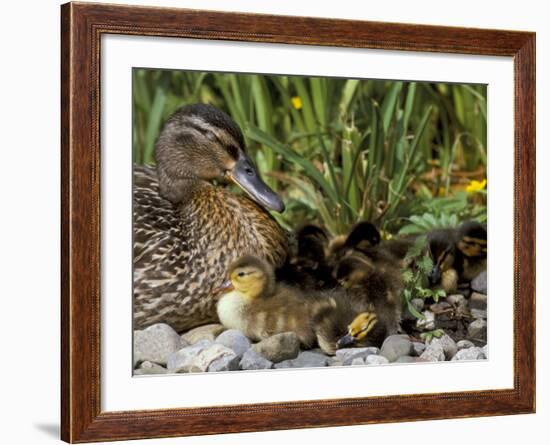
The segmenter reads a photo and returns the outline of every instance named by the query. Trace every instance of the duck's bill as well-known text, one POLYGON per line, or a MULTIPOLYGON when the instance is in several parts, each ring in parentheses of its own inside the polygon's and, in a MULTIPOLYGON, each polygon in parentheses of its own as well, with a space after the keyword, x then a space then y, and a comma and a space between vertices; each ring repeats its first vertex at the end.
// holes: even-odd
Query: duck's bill
POLYGON ((352 335, 348 334, 339 339, 336 344, 338 349, 342 348, 349 347, 355 344, 356 340, 355 339, 352 335))
POLYGON ((214 296, 215 296, 227 293, 233 290, 234 290, 231 280, 227 279, 220 286, 216 288, 212 291, 214 296))
POLYGON ((428 277, 429 284, 431 285, 435 285, 439 283, 441 279, 441 270, 439 266, 438 265, 434 265, 428 277))
POLYGON ((229 173, 229 178, 249 195, 255 201, 269 210, 273 210, 280 213, 284 211, 285 207, 281 198, 262 180, 253 164, 247 156, 242 153, 233 168, 229 173))

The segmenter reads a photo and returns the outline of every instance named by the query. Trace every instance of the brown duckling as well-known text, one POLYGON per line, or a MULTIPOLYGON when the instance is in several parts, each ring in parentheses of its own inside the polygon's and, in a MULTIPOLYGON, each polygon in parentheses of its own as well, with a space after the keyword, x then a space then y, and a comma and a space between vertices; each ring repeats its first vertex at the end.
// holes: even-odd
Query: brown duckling
POLYGON ((453 293, 457 288, 461 270, 460 252, 456 249, 457 237, 457 231, 454 229, 440 229, 427 233, 427 249, 433 263, 433 268, 428 278, 430 286, 435 287, 440 287, 447 293, 453 293))
POLYGON ((475 221, 466 221, 456 229, 443 229, 430 232, 427 236, 428 250, 434 264, 429 280, 432 286, 439 286, 448 293, 455 291, 459 283, 465 281, 470 281, 486 268, 487 252, 487 233, 483 225, 475 221))
POLYGON ((460 251, 462 263, 460 280, 469 281, 473 279, 487 267, 487 232, 485 227, 477 221, 467 221, 459 226, 458 230, 459 238, 456 247, 460 251))
POLYGON ((283 201, 265 184, 245 151, 244 139, 241 130, 229 116, 211 105, 197 104, 182 107, 167 120, 155 144, 156 166, 135 166, 133 196, 134 228, 134 329, 141 329, 155 323, 167 323, 179 332, 207 323, 217 321, 214 289, 220 286, 227 268, 232 261, 242 255, 253 252, 277 267, 285 263, 288 250, 288 236, 267 210, 283 211, 283 201), (226 183, 238 185, 247 195, 233 193, 228 187, 222 187, 226 183))
POLYGON ((334 323, 343 318, 348 324, 353 318, 349 304, 336 293, 311 292, 307 294, 297 288, 276 282, 273 267, 263 260, 254 256, 246 255, 233 262, 229 268, 229 279, 219 291, 224 293, 217 303, 217 311, 220 322, 227 328, 240 330, 252 340, 258 341, 276 334, 291 331, 297 334, 303 347, 311 348, 317 343, 327 354, 333 354, 336 348, 336 341, 343 332, 335 328, 334 323))
POLYGON ((381 266, 372 261, 372 259, 360 253, 353 253, 340 262, 335 271, 336 278, 346 290, 353 314, 357 314, 348 327, 348 334, 339 340, 338 346, 342 347, 357 343, 376 346, 380 346, 386 337, 399 331, 402 311, 401 293, 402 285, 400 270, 396 267, 391 267, 387 264, 381 266))
POLYGON ((280 268, 276 270, 276 275, 277 281, 281 281, 292 286, 296 286, 308 291, 315 289, 317 290, 334 288, 338 285, 332 276, 332 270, 326 260, 325 253, 329 243, 329 239, 327 233, 321 228, 313 224, 309 224, 304 226, 296 232, 296 240, 297 248, 295 253, 291 255, 285 264, 280 268))

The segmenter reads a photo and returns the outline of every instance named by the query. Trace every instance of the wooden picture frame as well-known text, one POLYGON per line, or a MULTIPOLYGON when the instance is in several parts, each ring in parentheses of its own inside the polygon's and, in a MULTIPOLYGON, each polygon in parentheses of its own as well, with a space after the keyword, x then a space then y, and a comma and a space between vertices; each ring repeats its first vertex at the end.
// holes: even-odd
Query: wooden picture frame
POLYGON ((61 83, 62 210, 61 275, 61 371, 61 438, 68 442, 86 442, 329 426, 530 413, 535 411, 535 33, 356 21, 97 4, 68 3, 62 6, 61 83), (182 37, 186 38, 450 53, 505 56, 513 57, 515 78, 514 271, 514 389, 432 394, 425 394, 227 406, 102 413, 100 401, 100 199, 100 74, 101 36, 105 34, 182 37))

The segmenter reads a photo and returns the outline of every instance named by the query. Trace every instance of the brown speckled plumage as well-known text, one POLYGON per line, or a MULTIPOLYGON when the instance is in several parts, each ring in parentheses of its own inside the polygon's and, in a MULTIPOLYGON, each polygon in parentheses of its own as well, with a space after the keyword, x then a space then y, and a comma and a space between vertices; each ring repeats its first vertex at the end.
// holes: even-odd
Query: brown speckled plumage
MULTIPOLYGON (((217 321, 216 308, 217 299, 212 291, 220 285, 226 277, 228 266, 233 260, 247 253, 254 253, 276 266, 282 265, 286 258, 288 248, 286 234, 266 210, 247 197, 233 193, 229 189, 192 176, 193 166, 186 165, 181 168, 182 176, 173 181, 184 193, 159 194, 158 172, 154 167, 134 166, 133 214, 134 223, 134 329, 142 329, 154 323, 167 323, 179 332, 207 323, 217 321), (179 202, 172 202, 162 196, 179 196, 179 202)), ((213 124, 199 114, 204 112, 204 106, 198 110, 183 109, 178 119, 171 118, 165 127, 164 135, 158 139, 166 146, 159 147, 159 141, 156 148, 158 161, 159 149, 167 147, 180 157, 169 159, 165 162, 184 162, 177 145, 181 139, 181 124, 190 114, 193 127, 183 130, 188 144, 195 142, 204 152, 203 169, 210 157, 220 164, 220 178, 224 172, 217 153, 210 154, 203 135, 212 128, 220 136, 224 129, 207 126, 213 124), (178 127, 169 128, 175 121, 178 127), (176 138, 169 139, 172 132, 176 138)), ((215 138, 221 144, 221 136, 215 138)), ((211 106, 206 110, 212 114, 211 106)), ((196 149, 192 155, 198 157, 196 149)))

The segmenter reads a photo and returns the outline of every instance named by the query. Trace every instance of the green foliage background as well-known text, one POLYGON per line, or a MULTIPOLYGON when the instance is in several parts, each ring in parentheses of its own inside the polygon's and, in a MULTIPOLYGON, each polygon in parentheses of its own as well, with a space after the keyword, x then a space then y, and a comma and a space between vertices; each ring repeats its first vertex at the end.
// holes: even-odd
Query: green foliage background
POLYGON ((484 182, 477 185, 472 180, 482 181, 486 176, 487 110, 485 85, 458 84, 265 75, 192 72, 142 69, 133 71, 133 154, 135 163, 153 163, 154 144, 164 121, 180 106, 197 102, 210 103, 227 112, 243 129, 248 149, 264 178, 285 200, 287 210, 281 215, 273 215, 289 229, 311 221, 325 226, 333 235, 347 232, 355 222, 367 219, 378 225, 386 233, 400 231, 406 233, 420 232, 436 227, 457 225, 462 220, 472 218, 484 221, 486 217, 484 182))

